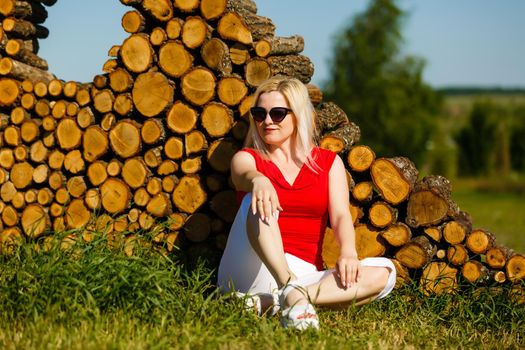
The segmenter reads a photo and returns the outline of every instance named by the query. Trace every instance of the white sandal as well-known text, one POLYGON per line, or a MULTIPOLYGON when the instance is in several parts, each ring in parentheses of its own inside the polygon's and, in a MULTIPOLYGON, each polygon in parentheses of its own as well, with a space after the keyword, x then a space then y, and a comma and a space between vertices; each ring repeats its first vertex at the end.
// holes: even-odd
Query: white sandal
POLYGON ((235 296, 239 298, 243 299, 245 308, 247 310, 254 310, 258 316, 265 316, 263 315, 273 316, 277 314, 280 309, 280 305, 277 291, 272 293, 273 301, 273 305, 269 308, 263 312, 262 308, 262 304, 260 295, 256 294, 251 294, 239 292, 235 292, 235 296))
POLYGON ((291 291, 296 289, 305 294, 303 287, 292 283, 289 283, 280 290, 279 296, 279 300, 281 307, 281 325, 285 328, 289 328, 301 330, 312 329, 319 329, 319 320, 316 312, 312 304, 308 300, 308 304, 298 304, 292 305, 285 309, 283 306, 286 305, 286 297, 291 291))

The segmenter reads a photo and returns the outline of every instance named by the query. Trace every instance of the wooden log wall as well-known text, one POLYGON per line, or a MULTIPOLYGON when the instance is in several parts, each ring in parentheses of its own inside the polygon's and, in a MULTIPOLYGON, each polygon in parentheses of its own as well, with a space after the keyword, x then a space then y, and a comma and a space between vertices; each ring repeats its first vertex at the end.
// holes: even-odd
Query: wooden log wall
MULTIPOLYGON (((365 145, 354 145, 346 155, 348 170, 352 176, 350 208, 356 229, 356 241, 359 257, 387 256, 393 261, 398 273, 397 288, 416 278, 423 293, 430 294, 458 291, 460 285, 497 286, 505 283, 514 284, 523 303, 523 288, 525 256, 498 244, 494 234, 484 229, 474 228, 469 214, 461 210, 451 198, 452 190, 449 180, 441 176, 433 175, 419 179, 418 171, 410 160, 404 157, 388 158, 376 158, 375 152, 365 145)), ((329 267, 335 266, 340 251, 331 229, 327 229, 322 256, 329 267)))
MULTIPOLYGON (((250 0, 120 0, 129 10, 122 18, 121 27, 130 34, 121 44, 111 47, 101 73, 88 83, 60 80, 48 72, 46 61, 38 57, 35 42, 48 34, 42 24, 46 16, 45 6, 53 5, 55 0, 0 0, 2 58, 0 65, 0 249, 6 253, 21 240, 36 240, 46 245, 64 231, 73 231, 62 243, 66 248, 76 239, 92 240, 95 234, 105 232, 111 245, 122 244, 130 255, 141 237, 149 236, 155 247, 167 254, 177 248, 194 249, 204 255, 223 250, 237 207, 235 196, 229 176, 230 158, 241 147, 248 128, 247 112, 253 101, 252 94, 261 82, 274 75, 286 75, 298 78, 306 84, 316 109, 322 147, 336 151, 346 160, 351 196, 349 207, 354 219, 359 256, 388 256, 398 268, 398 285, 415 278, 426 293, 454 290, 460 280, 498 284, 523 280, 525 276, 525 257, 497 244, 494 235, 486 230, 474 229, 468 216, 452 201, 449 181, 441 176, 431 176, 420 179, 413 163, 407 158, 378 158, 368 146, 358 145, 360 130, 336 104, 323 101, 322 92, 309 82, 314 72, 313 64, 302 54, 304 42, 301 36, 275 37, 273 21, 257 14, 256 4, 250 0)), ((331 231, 327 229, 323 255, 327 266, 334 266, 338 249, 331 231)))
POLYGON ((38 40, 47 38, 49 34, 49 30, 42 25, 48 16, 46 6, 50 6, 55 4, 57 0, 0 0, 0 17, 1 21, 0 32, 0 75, 7 76, 21 81, 25 79, 38 80, 47 83, 56 77, 48 71, 48 65, 46 60, 38 56, 38 40))

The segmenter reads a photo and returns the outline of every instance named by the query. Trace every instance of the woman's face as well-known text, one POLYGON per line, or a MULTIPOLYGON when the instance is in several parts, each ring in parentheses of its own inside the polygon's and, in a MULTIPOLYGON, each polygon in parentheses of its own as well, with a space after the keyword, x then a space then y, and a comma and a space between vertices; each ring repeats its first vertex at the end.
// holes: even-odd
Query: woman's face
POLYGON ((259 122, 254 120, 258 132, 263 141, 268 145, 274 145, 279 146, 286 142, 289 142, 295 128, 295 124, 293 116, 293 112, 289 112, 283 120, 279 122, 276 122, 272 120, 268 112, 275 107, 282 107, 289 108, 289 105, 284 95, 281 92, 275 91, 260 94, 257 107, 262 107, 267 111, 265 121, 259 122))

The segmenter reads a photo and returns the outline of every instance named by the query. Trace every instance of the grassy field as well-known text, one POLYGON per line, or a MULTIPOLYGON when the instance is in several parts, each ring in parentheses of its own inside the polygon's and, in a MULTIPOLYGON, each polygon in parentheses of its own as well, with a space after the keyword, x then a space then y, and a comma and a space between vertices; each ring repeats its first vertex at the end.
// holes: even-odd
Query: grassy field
MULTIPOLYGON (((285 349, 362 349, 507 348, 525 348, 525 304, 518 305, 506 296, 508 290, 478 289, 466 288, 461 294, 429 297, 422 295, 414 285, 398 290, 386 299, 358 308, 351 307, 342 311, 320 310, 322 329, 318 332, 299 333, 281 329, 278 318, 257 317, 251 312, 243 309, 242 302, 219 294, 214 286, 214 269, 203 263, 187 262, 182 255, 165 257, 151 250, 140 251, 130 259, 120 251, 109 249, 103 237, 88 245, 79 245, 68 251, 53 249, 49 252, 38 252, 30 245, 25 245, 12 257, 0 257, 0 349, 250 349, 254 348, 285 349)), ((490 194, 475 190, 472 182, 455 183, 454 198, 462 208, 473 216, 475 227, 485 227, 495 232, 499 242, 525 253, 523 234, 525 227, 523 194, 490 194)))
POLYGON ((449 119, 451 123, 450 126, 452 130, 457 130, 457 128, 462 126, 470 113, 474 104, 477 103, 486 103, 488 102, 496 106, 502 107, 508 110, 513 110, 518 107, 525 105, 525 94, 521 93, 510 94, 489 94, 457 95, 445 96, 444 101, 443 112, 445 117, 449 119))
POLYGON ((0 349, 281 349, 351 349, 356 348, 389 349, 480 348, 522 348, 525 344, 525 305, 515 305, 502 293, 490 293, 487 289, 475 294, 470 288, 459 295, 451 296, 427 297, 411 286, 396 291, 387 299, 358 308, 351 307, 342 311, 320 311, 322 329, 318 332, 310 331, 303 333, 281 329, 277 318, 258 317, 243 308, 241 301, 219 295, 213 285, 213 270, 200 263, 190 271, 180 261, 172 260, 150 251, 145 251, 130 259, 120 252, 107 249, 103 239, 87 246, 79 246, 75 250, 63 252, 57 249, 47 253, 38 253, 28 245, 12 257, 1 260, 0 298, 0 349))
POLYGON ((513 185, 509 185, 509 180, 498 181, 494 180, 483 181, 477 180, 458 180, 452 181, 453 187, 453 198, 462 210, 467 212, 471 215, 474 228, 484 228, 496 234, 497 242, 508 247, 513 248, 516 252, 525 253, 525 181, 517 182, 513 185), (506 182, 507 187, 504 187, 506 182))

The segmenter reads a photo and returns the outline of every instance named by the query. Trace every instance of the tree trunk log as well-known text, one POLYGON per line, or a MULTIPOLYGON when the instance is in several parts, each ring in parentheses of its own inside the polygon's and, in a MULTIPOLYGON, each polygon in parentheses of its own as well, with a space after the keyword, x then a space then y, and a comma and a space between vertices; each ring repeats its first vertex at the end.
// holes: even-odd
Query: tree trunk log
POLYGON ((391 225, 381 232, 381 235, 386 242, 390 245, 394 247, 400 247, 408 243, 412 238, 412 233, 410 227, 403 223, 396 223, 391 225))
POLYGON ((147 72, 140 74, 136 79, 132 91, 132 98, 137 111, 146 117, 154 117, 167 110, 173 102, 174 94, 174 88, 172 83, 160 72, 147 72))
POLYGON ((406 200, 411 192, 417 179, 418 172, 413 163, 408 159, 404 157, 399 157, 395 158, 379 158, 374 161, 370 168, 371 177, 376 187, 384 200, 391 204, 396 205, 406 200))
POLYGON ((216 72, 219 77, 223 77, 231 75, 232 71, 232 62, 230 56, 229 48, 225 42, 217 38, 213 38, 204 43, 201 49, 201 56, 204 61, 208 67, 216 72))
POLYGON ((284 56, 272 56, 267 58, 267 61, 270 65, 272 73, 272 76, 278 75, 282 75, 296 78, 305 83, 309 83, 314 72, 314 67, 312 63, 308 57, 301 55, 286 55, 284 56))
POLYGON ((508 260, 511 256, 515 254, 513 250, 503 246, 494 246, 490 248, 486 251, 486 261, 487 265, 494 269, 500 269, 504 268, 508 260))
POLYGON ((358 258, 362 259, 366 257, 371 257, 382 256, 386 250, 386 246, 382 239, 380 235, 381 232, 377 229, 372 227, 365 224, 358 224, 355 226, 356 240, 356 249, 358 254, 358 258))
POLYGON ((451 199, 451 188, 449 180, 441 176, 427 176, 416 184, 411 194, 408 202, 406 222, 411 227, 429 226, 438 224, 451 217, 455 217, 459 215, 459 208, 451 199))
POLYGON ((450 293, 455 293, 457 289, 457 269, 453 268, 442 262, 432 262, 423 270, 423 274, 420 280, 420 288, 425 295, 450 293))
POLYGON ((476 229, 469 233, 466 240, 466 247, 472 252, 476 254, 484 254, 491 248, 492 248, 495 243, 496 239, 493 233, 486 230, 480 229, 476 229))
POLYGON ((398 214, 398 210, 395 208, 382 201, 375 201, 371 206, 369 210, 368 217, 372 225, 378 228, 384 228, 392 224, 397 221, 398 214))
POLYGON ((490 276, 489 271, 485 265, 478 261, 472 260, 466 262, 461 268, 461 272, 463 277, 468 281, 473 284, 482 283, 488 281, 490 276))
POLYGON ((295 35, 290 37, 267 37, 262 39, 255 43, 255 50, 256 54, 260 57, 266 57, 270 55, 284 55, 297 54, 301 53, 304 49, 304 41, 303 36, 295 35))
POLYGON ((395 257, 400 263, 409 268, 416 269, 422 268, 429 263, 436 252, 436 246, 432 245, 428 239, 424 236, 417 236, 409 242, 401 247, 395 255, 395 257))

